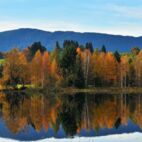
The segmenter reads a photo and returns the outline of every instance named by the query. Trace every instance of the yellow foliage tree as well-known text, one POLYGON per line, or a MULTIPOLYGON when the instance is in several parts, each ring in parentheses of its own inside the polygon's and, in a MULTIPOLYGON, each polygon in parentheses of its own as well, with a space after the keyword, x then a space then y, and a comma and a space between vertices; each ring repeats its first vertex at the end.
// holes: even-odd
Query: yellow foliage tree
POLYGON ((42 82, 42 56, 40 52, 41 51, 37 51, 31 63, 31 83, 36 86, 38 87, 41 86, 42 82))
POLYGON ((17 49, 14 49, 8 53, 6 57, 6 61, 4 65, 4 68, 2 81, 7 85, 16 86, 18 84, 23 84, 23 85, 29 81, 28 79, 29 77, 28 67, 28 63, 24 54, 22 53, 17 49))

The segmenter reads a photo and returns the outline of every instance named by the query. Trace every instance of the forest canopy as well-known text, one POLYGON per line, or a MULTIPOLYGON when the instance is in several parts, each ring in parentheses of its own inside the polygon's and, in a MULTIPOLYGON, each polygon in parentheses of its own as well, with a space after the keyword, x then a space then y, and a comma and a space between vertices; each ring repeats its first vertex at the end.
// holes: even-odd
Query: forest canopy
POLYGON ((49 53, 44 46, 39 42, 34 43, 30 46, 21 51, 17 48, 15 48, 10 51, 6 53, 1 53, 0 66, 0 85, 4 87, 9 87, 16 88, 18 84, 23 86, 21 87, 25 87, 29 85, 36 87, 44 88, 48 87, 52 88, 53 87, 68 87, 85 88, 89 86, 98 87, 131 87, 138 87, 142 86, 142 51, 137 47, 132 48, 130 53, 120 53, 116 50, 114 53, 107 51, 107 50, 104 44, 101 49, 94 49, 92 43, 88 43, 84 46, 79 44, 78 42, 69 40, 65 40, 62 47, 57 41, 56 46, 54 50, 49 53))

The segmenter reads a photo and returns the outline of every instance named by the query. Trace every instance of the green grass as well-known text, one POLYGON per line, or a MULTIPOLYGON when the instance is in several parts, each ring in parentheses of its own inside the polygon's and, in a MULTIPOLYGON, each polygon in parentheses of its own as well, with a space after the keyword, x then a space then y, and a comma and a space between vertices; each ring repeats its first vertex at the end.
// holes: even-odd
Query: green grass
POLYGON ((0 59, 0 65, 3 65, 5 61, 5 59, 0 59))
MULTIPOLYGON (((35 88, 34 85, 25 85, 25 87, 29 89, 34 88, 35 88)), ((20 89, 24 86, 20 84, 17 84, 17 88, 20 89)))

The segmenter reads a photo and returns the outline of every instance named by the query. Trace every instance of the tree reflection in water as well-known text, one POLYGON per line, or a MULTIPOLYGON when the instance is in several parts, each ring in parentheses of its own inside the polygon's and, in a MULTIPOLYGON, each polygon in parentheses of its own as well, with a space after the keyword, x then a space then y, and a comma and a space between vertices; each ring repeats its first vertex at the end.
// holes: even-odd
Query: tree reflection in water
POLYGON ((18 92, 8 92, 0 94, 0 116, 4 122, 5 126, 9 129, 12 134, 27 133, 30 131, 30 126, 34 129, 36 133, 41 133, 44 129, 46 138, 47 134, 51 129, 55 132, 51 135, 56 137, 59 132, 64 132, 66 137, 70 137, 76 135, 82 135, 84 130, 89 133, 92 129, 93 131, 92 136, 98 135, 102 135, 101 132, 104 129, 106 129, 106 135, 108 130, 110 134, 109 130, 115 130, 115 133, 121 133, 122 129, 118 130, 123 126, 125 126, 125 132, 136 131, 141 131, 141 129, 130 129, 130 127, 127 128, 130 119, 133 123, 141 128, 142 128, 142 99, 141 94, 122 94, 118 95, 102 94, 90 94, 78 93, 73 95, 63 94, 49 94, 35 93, 31 94, 18 92))

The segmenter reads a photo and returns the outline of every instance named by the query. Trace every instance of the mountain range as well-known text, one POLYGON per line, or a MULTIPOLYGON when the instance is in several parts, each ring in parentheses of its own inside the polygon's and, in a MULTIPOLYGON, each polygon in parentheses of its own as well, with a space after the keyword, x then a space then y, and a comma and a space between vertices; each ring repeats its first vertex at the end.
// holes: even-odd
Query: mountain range
POLYGON ((101 48, 103 44, 104 46, 105 44, 106 49, 113 52, 116 50, 120 52, 128 52, 133 47, 137 47, 141 48, 142 46, 142 36, 138 37, 129 36, 115 35, 106 34, 98 33, 84 33, 68 31, 65 32, 61 31, 51 32, 35 29, 30 29, 26 28, 28 29, 18 29, 9 31, 1 32, 0 33, 0 51, 4 52, 16 47, 20 48, 21 49, 25 48, 29 46, 34 42, 38 42, 39 41, 50 51, 54 49, 56 41, 59 41, 60 45, 62 46, 64 40, 73 40, 78 41, 80 45, 85 45, 86 42, 92 42, 95 49, 96 48, 101 48))

